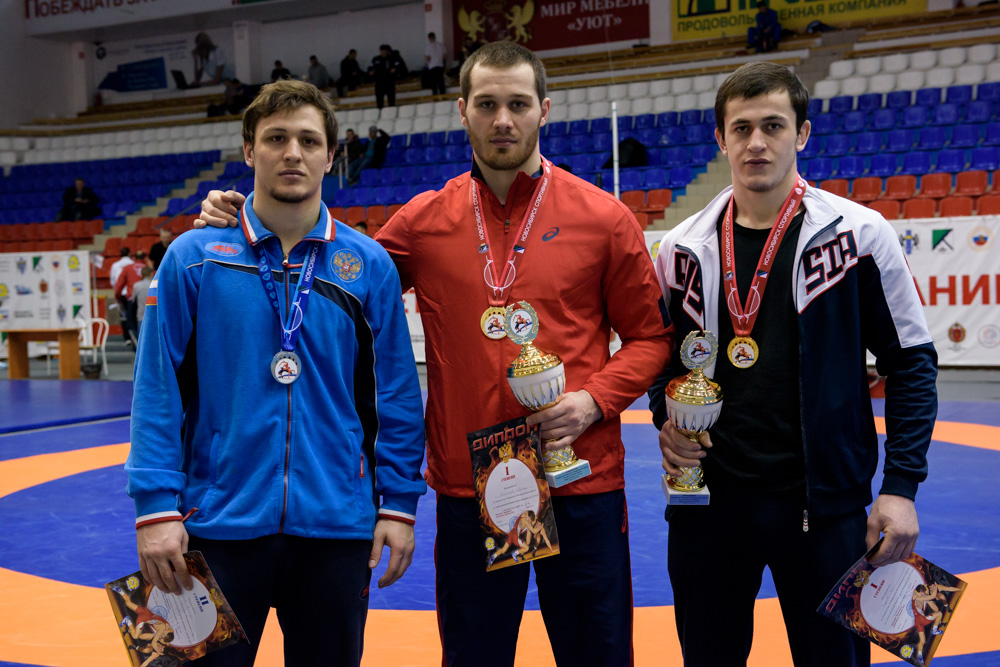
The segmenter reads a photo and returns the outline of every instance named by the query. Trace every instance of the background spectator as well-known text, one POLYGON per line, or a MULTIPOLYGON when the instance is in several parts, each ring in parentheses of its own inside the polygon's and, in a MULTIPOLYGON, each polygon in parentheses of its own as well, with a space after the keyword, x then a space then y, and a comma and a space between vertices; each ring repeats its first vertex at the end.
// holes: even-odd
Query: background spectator
POLYGON ((151 247, 149 257, 154 272, 158 268, 167 248, 173 240, 173 235, 170 229, 164 225, 159 231, 159 236, 160 240, 151 247))
POLYGON ((759 53, 767 52, 775 49, 780 40, 781 26, 778 20, 778 15, 776 11, 768 7, 766 0, 759 0, 757 4, 758 12, 756 16, 756 28, 748 28, 748 48, 753 48, 759 53))
POLYGON ((446 59, 446 49, 444 45, 436 40, 436 33, 430 32, 427 37, 428 43, 425 49, 425 59, 427 70, 427 79, 426 86, 432 90, 432 94, 445 94, 445 89, 444 70, 446 59))
POLYGON ((352 185, 359 180, 361 171, 367 168, 378 168, 383 164, 387 148, 391 138, 386 132, 373 125, 369 129, 369 139, 364 152, 360 159, 352 163, 349 169, 349 180, 352 185))
POLYGON ((448 71, 449 76, 453 78, 458 78, 462 66, 467 58, 479 48, 483 45, 479 42, 474 40, 471 37, 467 36, 463 40, 463 42, 459 58, 456 66, 448 71))
POLYGON ((63 205, 59 215, 59 220, 90 220, 100 217, 101 213, 99 204, 101 199, 86 185, 83 178, 77 178, 74 185, 65 190, 62 197, 63 205))
POLYGON ((123 336, 127 345, 129 345, 134 349, 138 339, 138 327, 136 309, 133 288, 142 278, 142 269, 147 267, 145 253, 140 250, 135 253, 133 262, 123 267, 114 283, 116 299, 121 309, 123 336))
POLYGON ((398 55, 398 51, 393 51, 389 44, 381 44, 380 53, 372 59, 372 63, 368 69, 369 75, 373 78, 375 85, 376 106, 382 110, 387 97, 388 106, 395 106, 395 80, 405 74, 405 65, 398 55))
POLYGON ((276 60, 274 63, 274 68, 271 73, 271 82, 283 79, 292 79, 291 71, 283 66, 282 61, 276 60))
POLYGON ((344 97, 347 90, 354 91, 362 82, 363 74, 357 59, 357 51, 351 48, 346 57, 340 62, 340 77, 336 83, 338 97, 344 97))
POLYGON ((322 90, 327 90, 331 87, 333 83, 325 66, 320 64, 316 56, 312 55, 310 58, 310 64, 307 75, 307 81, 322 90))
POLYGON ((341 163, 349 166, 361 158, 365 151, 365 145, 352 129, 348 128, 345 132, 345 138, 338 148, 337 153, 333 167, 337 167, 341 163))
POLYGON ((252 102, 255 95, 255 90, 240 81, 239 79, 234 78, 226 80, 225 85, 224 100, 222 104, 217 104, 209 105, 207 113, 208 117, 212 117, 226 115, 236 115, 241 113, 252 102))
POLYGON ((141 328, 146 305, 146 300, 153 273, 153 269, 144 265, 141 269, 141 278, 133 287, 133 298, 136 308, 136 317, 137 333, 141 328))
POLYGON ((221 83, 227 78, 234 78, 233 68, 229 65, 224 51, 213 43, 209 35, 202 31, 195 38, 195 48, 192 52, 194 63, 194 78, 189 87, 195 87, 217 85, 221 83), (210 77, 206 80, 202 81, 203 76, 210 77))

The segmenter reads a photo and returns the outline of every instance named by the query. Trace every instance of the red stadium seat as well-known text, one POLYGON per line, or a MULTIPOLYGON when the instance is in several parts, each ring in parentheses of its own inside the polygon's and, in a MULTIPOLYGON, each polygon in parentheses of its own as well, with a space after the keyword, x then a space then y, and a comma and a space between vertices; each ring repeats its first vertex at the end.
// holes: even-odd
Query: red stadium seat
POLYGON ((890 199, 905 200, 913 197, 916 190, 916 177, 912 175, 895 175, 887 178, 885 185, 885 191, 881 198, 886 199, 890 199))
POLYGON ((649 224, 649 213, 638 211, 633 213, 634 214, 639 225, 642 230, 646 230, 649 224))
POLYGON ((849 182, 845 179, 829 179, 821 182, 819 187, 823 190, 842 197, 848 197, 849 187, 849 182))
POLYGON ((949 195, 951 191, 952 177, 950 173, 933 173, 922 176, 920 180, 920 189, 916 196, 920 198, 927 198, 940 199, 949 195))
POLYGON ((646 195, 645 191, 639 190, 632 190, 621 193, 621 201, 634 213, 643 209, 645 202, 646 195))
POLYGON ((405 205, 403 204, 393 204, 388 206, 387 211, 387 220, 391 220, 392 216, 401 208, 405 205))
POLYGON ((372 227, 373 225, 380 226, 385 223, 387 219, 386 214, 386 207, 383 205, 372 205, 367 208, 365 216, 365 221, 369 228, 369 234, 373 236, 372 227))
POLYGON ((903 203, 903 219, 924 218, 930 218, 935 217, 936 201, 932 199, 910 199, 903 203))
POLYGON ((989 192, 1000 192, 1000 170, 993 171, 992 180, 992 186, 989 192))
POLYGON ((1000 194, 991 194, 980 197, 977 202, 977 215, 1000 215, 1000 194))
POLYGON ((345 211, 345 217, 343 221, 350 226, 354 225, 365 220, 365 206, 350 206, 345 211))
POLYGON ((671 205, 672 201, 672 190, 668 189, 655 189, 647 192, 645 206, 642 210, 648 213, 658 214, 671 205))
POLYGON ((108 257, 118 257, 123 243, 123 239, 120 237, 110 237, 105 241, 105 245, 103 254, 108 257))
POLYGON ((340 221, 344 221, 345 215, 345 211, 344 207, 328 207, 330 213, 333 218, 340 221))
POLYGON ((867 206, 881 214, 888 220, 895 220, 899 218, 900 212, 900 206, 898 200, 876 200, 868 203, 867 206))
POLYGON ((855 201, 863 203, 873 201, 878 199, 882 191, 882 180, 878 177, 862 177, 854 180, 852 185, 851 198, 855 201))
POLYGON ((965 171, 957 174, 954 195, 959 196, 977 197, 986 193, 989 186, 989 174, 985 171, 978 170, 974 171, 965 171))
POLYGON ((940 209, 940 213, 942 217, 956 217, 969 216, 973 215, 973 206, 974 202, 971 197, 947 197, 941 200, 940 209))

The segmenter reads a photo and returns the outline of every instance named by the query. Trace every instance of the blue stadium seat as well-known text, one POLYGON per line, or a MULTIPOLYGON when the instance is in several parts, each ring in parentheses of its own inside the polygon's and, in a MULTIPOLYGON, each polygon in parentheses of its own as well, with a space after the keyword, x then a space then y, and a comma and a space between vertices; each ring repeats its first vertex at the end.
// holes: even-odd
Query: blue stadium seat
POLYGON ((657 127, 664 128, 671 126, 675 126, 679 124, 679 114, 675 111, 668 111, 657 114, 657 127))
POLYGON ((716 125, 716 117, 714 108, 711 108, 703 110, 703 123, 706 124, 716 125))
POLYGON ((872 156, 868 175, 873 176, 886 177, 895 175, 898 170, 898 162, 896 154, 877 154, 872 156))
POLYGON ((409 186, 419 182, 421 167, 413 166, 407 166, 401 168, 399 172, 398 181, 399 184, 409 186))
POLYGON ((884 150, 891 153, 901 153, 911 151, 914 142, 913 131, 908 129, 891 130, 887 134, 887 141, 884 150))
POLYGON ((416 147, 412 146, 406 149, 404 155, 404 163, 409 165, 418 164, 422 162, 424 155, 424 147, 416 147))
POLYGON ((392 203, 407 203, 413 196, 413 189, 412 185, 399 185, 394 188, 392 198, 392 203))
POLYGON ((833 97, 829 100, 828 109, 829 112, 839 114, 846 114, 854 109, 854 97, 845 95, 833 97))
POLYGON ((808 180, 820 181, 828 179, 833 175, 835 165, 834 160, 824 157, 818 157, 808 162, 808 173, 805 175, 808 180))
POLYGON ((464 162, 458 162, 454 163, 448 163, 441 166, 441 172, 442 184, 470 170, 470 165, 464 162))
POLYGON ((965 116, 963 122, 968 124, 977 123, 985 123, 990 121, 993 115, 994 103, 986 100, 977 100, 968 103, 965 108, 965 116))
POLYGON ((643 188, 642 187, 641 171, 637 169, 622 169, 619 174, 619 185, 620 191, 638 190, 643 188))
POLYGON ((661 152, 661 164, 663 167, 670 168, 685 166, 688 164, 689 156, 689 149, 682 146, 674 146, 666 149, 661 152))
POLYGON ((872 130, 881 131, 894 129, 897 121, 898 111, 892 108, 876 109, 872 114, 869 128, 872 130))
POLYGON ((957 125, 952 130, 951 136, 948 142, 949 147, 954 148, 971 148, 978 145, 982 137, 982 125, 957 125))
POLYGON ((715 159, 717 149, 717 145, 707 144, 701 144, 692 147, 689 159, 690 164, 697 166, 703 166, 715 159))
POLYGON ((986 125, 985 133, 981 143, 985 146, 995 146, 1000 145, 1000 122, 993 122, 986 125))
MULTIPOLYGON (((633 129, 633 116, 618 116, 617 123, 619 132, 627 132, 633 129)), ((593 126, 592 129, 593 132, 593 126)))
POLYGON ((379 169, 370 168, 362 171, 360 177, 360 185, 364 187, 374 187, 380 184, 380 180, 379 169))
MULTIPOLYGON (((337 207, 344 207, 352 205, 349 201, 353 198, 353 188, 342 188, 335 191, 330 205, 337 207)), ((176 215, 176 212, 171 213, 169 207, 165 215, 176 215)))
MULTIPOLYGON (((592 135, 593 143, 593 150, 598 151, 611 151, 613 146, 613 135, 609 132, 592 135)), ((657 131, 653 128, 652 133, 652 143, 647 145, 654 145, 659 136, 657 131)), ((641 138, 640 143, 645 143, 641 138)))
POLYGON ((589 130, 590 133, 604 133, 611 132, 611 119, 607 117, 601 117, 599 118, 595 118, 591 120, 589 130))
POLYGON ((446 143, 447 137, 447 131, 436 131, 428 133, 427 138, 427 146, 442 146, 446 143))
POLYGON ((823 155, 827 157, 837 157, 845 155, 850 151, 851 143, 850 135, 844 134, 836 134, 827 136, 825 141, 823 155))
POLYGON ((547 136, 564 136, 568 134, 568 123, 565 121, 556 121, 547 123, 546 127, 548 128, 547 132, 547 136))
POLYGON ((900 173, 912 175, 922 175, 930 172, 932 165, 932 153, 928 152, 913 152, 903 156, 903 165, 900 173))
POLYGON ((969 169, 974 170, 994 171, 1000 168, 1000 147, 991 146, 984 147, 973 149, 969 169))
POLYGON ((923 88, 916 91, 915 101, 915 105, 920 106, 935 106, 942 102, 942 88, 930 87, 928 88, 923 88))
POLYGON ((399 183, 400 171, 399 167, 384 167, 379 170, 379 185, 395 185, 399 183))
POLYGON ((690 145, 706 143, 711 140, 711 135, 707 130, 707 126, 703 125, 690 125, 685 128, 684 139, 682 143, 686 145, 690 145))
POLYGON ((887 94, 886 101, 886 108, 893 109, 899 109, 912 105, 913 91, 894 91, 887 94))
POLYGON ((859 110, 846 113, 843 117, 842 122, 842 131, 851 134, 861 132, 865 130, 867 125, 867 112, 859 110))
POLYGON ((934 108, 931 123, 932 125, 945 126, 954 125, 958 123, 960 115, 960 108, 958 104, 950 103, 943 103, 934 108))
POLYGON ((578 154, 569 156, 569 165, 573 173, 579 175, 591 171, 593 167, 593 160, 591 155, 587 154, 578 154))
POLYGON ((699 125, 703 122, 702 117, 702 111, 699 109, 690 109, 680 113, 680 125, 687 126, 699 125))
POLYGON ((658 189, 665 189, 669 180, 667 170, 662 168, 647 169, 644 175, 644 186, 647 190, 658 189))
POLYGON ((388 205, 392 204, 394 186, 390 185, 383 185, 376 188, 373 195, 376 205, 388 205))
POLYGON ((919 131, 916 149, 920 151, 935 151, 943 148, 946 140, 946 131, 944 127, 936 126, 924 127, 919 131))
POLYGON ((544 151, 545 153, 554 155, 566 153, 568 151, 569 141, 566 136, 551 136, 546 138, 544 145, 544 151))
POLYGON ((589 131, 589 121, 585 119, 570 121, 569 128, 569 135, 585 133, 589 131))
POLYGON ((693 180, 693 174, 691 169, 686 167, 677 167, 669 170, 669 179, 666 187, 670 189, 681 189, 686 188, 689 183, 693 180))
POLYGON ((930 108, 926 106, 912 106, 903 109, 899 123, 899 128, 906 128, 915 129, 925 126, 928 122, 930 114, 930 108))
POLYGON ((812 118, 819 114, 823 112, 823 100, 818 98, 813 98, 809 100, 807 111, 807 117, 812 118))
POLYGON ((947 88, 945 92, 945 102, 960 105, 965 104, 972 100, 973 94, 973 85, 955 85, 947 88))
POLYGON ((423 163, 434 165, 443 161, 444 148, 442 144, 433 144, 427 146, 424 150, 424 154, 423 163))
POLYGON ((855 140, 854 153, 860 155, 869 155, 877 153, 882 149, 883 143, 883 134, 880 132, 863 132, 856 135, 855 140))
POLYGON ((816 116, 812 122, 812 134, 821 135, 831 134, 837 131, 839 123, 839 115, 831 113, 823 113, 816 116))
POLYGON ((569 153, 583 153, 591 150, 592 144, 591 136, 587 134, 579 134, 570 136, 570 142, 569 153))
POLYGON ((464 145, 453 144, 445 145, 443 158, 445 162, 451 163, 464 161, 464 145))
POLYGON ((966 155, 966 151, 962 150, 949 149, 938 152, 935 171, 940 172, 957 173, 964 170, 967 164, 966 155))
POLYGON ((868 93, 858 96, 857 109, 864 112, 869 112, 882 107, 883 101, 883 97, 881 93, 868 93))
POLYGON ((638 130, 637 137, 639 142, 648 147, 655 146, 658 142, 660 133, 654 128, 646 128, 638 130))
POLYGON ((427 145, 427 134, 422 132, 420 133, 413 133, 409 135, 409 140, 408 147, 412 148, 417 147, 423 147, 427 145))
POLYGON ((841 158, 838 162, 836 177, 839 178, 853 179, 864 175, 866 166, 864 157, 856 155, 849 155, 841 158))
POLYGON ((1000 101, 1000 82, 986 82, 978 85, 976 92, 976 100, 991 101, 996 102, 1000 101))
POLYGON ((461 130, 455 130, 447 132, 446 143, 448 145, 463 145, 467 140, 467 131, 463 129, 461 130))
POLYGON ((656 116, 651 113, 647 114, 642 114, 635 117, 634 124, 634 129, 639 130, 655 128, 656 124, 656 116))
POLYGON ((659 140, 658 142, 660 146, 666 146, 679 145, 684 141, 685 129, 679 126, 675 125, 673 126, 668 126, 661 131, 659 140))
POLYGON ((441 179, 441 172, 439 164, 429 164, 421 169, 421 183, 437 184, 441 179))
POLYGON ((823 138, 819 136, 810 137, 802 151, 798 152, 798 159, 810 159, 819 155, 822 151, 823 138))

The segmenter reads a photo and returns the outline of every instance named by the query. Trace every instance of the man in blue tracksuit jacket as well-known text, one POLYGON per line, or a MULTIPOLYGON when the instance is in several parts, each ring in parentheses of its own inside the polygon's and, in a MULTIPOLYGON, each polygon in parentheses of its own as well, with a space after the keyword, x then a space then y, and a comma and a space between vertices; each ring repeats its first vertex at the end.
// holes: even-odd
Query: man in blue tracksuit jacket
POLYGON ((679 342, 691 331, 706 330, 718 335, 718 358, 704 371, 720 385, 724 394, 720 418, 698 444, 685 438, 666 419, 664 395, 668 380, 687 372, 677 354, 649 393, 667 474, 678 477, 681 468, 702 465, 711 497, 709 506, 669 506, 668 566, 685 666, 745 665, 753 637, 753 607, 765 565, 773 574, 795 665, 868 665, 869 643, 815 612, 838 578, 884 533, 885 539, 872 564, 885 565, 910 555, 919 532, 913 499, 927 472, 926 454, 936 414, 936 355, 913 280, 892 227, 876 212, 808 185, 797 176, 796 156, 809 140, 808 93, 796 76, 783 67, 760 61, 739 68, 720 88, 716 101, 717 141, 730 162, 733 182, 703 210, 667 233, 658 247, 656 271, 679 342), (874 354, 880 374, 886 375, 884 480, 869 516, 866 512, 878 459, 878 443, 866 372, 866 349, 874 354), (726 630, 718 632, 718 615, 726 617, 726 630))
POLYGON ((322 176, 330 166, 338 132, 331 104, 309 83, 282 81, 265 87, 243 118, 245 161, 255 169, 255 190, 242 209, 240 227, 186 233, 171 244, 150 289, 135 376, 131 452, 126 465, 129 495, 135 499, 138 550, 142 572, 158 587, 176 592, 190 581, 180 553, 201 549, 251 641, 203 657, 198 665, 252 665, 269 608, 275 606, 284 629, 286 665, 356 665, 360 662, 371 568, 380 560, 383 544, 391 549, 390 565, 379 586, 389 585, 405 572, 413 552, 413 525, 418 497, 427 490, 420 473, 424 442, 421 397, 396 271, 386 252, 376 242, 333 219, 320 199, 322 176), (184 524, 180 514, 197 507, 198 511, 184 524))

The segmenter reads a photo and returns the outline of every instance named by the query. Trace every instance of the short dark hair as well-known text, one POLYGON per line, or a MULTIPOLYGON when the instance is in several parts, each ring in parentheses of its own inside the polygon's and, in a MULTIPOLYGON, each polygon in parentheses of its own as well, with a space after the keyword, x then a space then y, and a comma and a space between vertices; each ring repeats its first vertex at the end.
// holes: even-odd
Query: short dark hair
POLYGON ((765 61, 755 61, 743 65, 727 78, 717 92, 715 107, 716 125, 719 132, 725 137, 725 112, 728 101, 736 99, 751 99, 774 92, 787 92, 796 116, 796 132, 800 131, 808 116, 809 92, 798 76, 786 67, 765 61))
POLYGON ((388 44, 381 44, 379 48, 380 51, 384 50, 387 51, 391 51, 391 46, 388 44))
POLYGON ((428 38, 432 38, 436 39, 436 36, 434 32, 430 32, 427 36, 428 38))
POLYGON ((468 57, 462 66, 460 74, 461 98, 467 101, 471 90, 471 72, 474 66, 478 64, 482 67, 494 69, 509 69, 524 63, 530 64, 534 72, 536 91, 540 102, 545 99, 546 89, 546 75, 544 65, 540 59, 529 49, 510 41, 504 40, 490 43, 479 48, 468 57))
POLYGON ((311 55, 310 58, 310 60, 317 60, 317 57, 315 55, 311 55))
POLYGON ((279 60, 277 60, 274 62, 275 66, 281 66, 282 64, 283 63, 279 60))
POLYGON ((263 86, 257 96, 243 114, 242 137, 251 147, 254 143, 256 127, 260 120, 279 113, 296 110, 306 105, 315 106, 323 115, 326 134, 326 145, 328 149, 337 142, 338 128, 334 107, 330 99, 311 83, 295 80, 280 80, 263 86))
POLYGON ((130 248, 126 246, 122 246, 120 250, 120 256, 123 257, 130 256, 131 254, 130 248))

